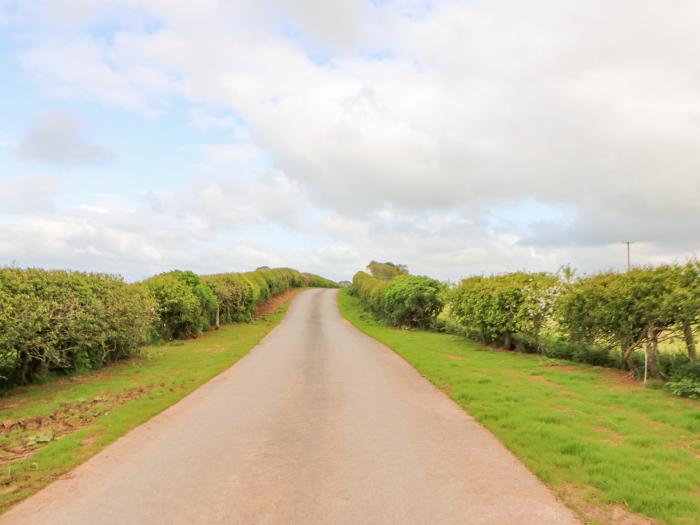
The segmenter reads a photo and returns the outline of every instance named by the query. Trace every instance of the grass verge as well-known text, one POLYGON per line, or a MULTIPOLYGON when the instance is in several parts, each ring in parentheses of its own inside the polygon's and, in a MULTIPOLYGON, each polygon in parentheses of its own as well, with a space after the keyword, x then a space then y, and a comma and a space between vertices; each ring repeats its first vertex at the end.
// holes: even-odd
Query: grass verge
POLYGON ((486 348, 449 334, 394 329, 374 320, 362 307, 358 299, 341 290, 339 300, 341 312, 355 326, 392 349, 491 431, 564 501, 589 523, 632 524, 645 523, 700 524, 700 402, 672 397, 663 391, 641 387, 618 372, 587 365, 486 348))
POLYGON ((290 293, 274 300, 275 310, 265 310, 265 316, 252 323, 226 325, 219 330, 205 333, 198 339, 174 342, 145 348, 139 356, 113 365, 95 372, 50 380, 46 383, 14 389, 0 400, 0 513, 4 511, 86 460, 127 432, 164 410, 239 360, 281 321, 294 295, 290 293))

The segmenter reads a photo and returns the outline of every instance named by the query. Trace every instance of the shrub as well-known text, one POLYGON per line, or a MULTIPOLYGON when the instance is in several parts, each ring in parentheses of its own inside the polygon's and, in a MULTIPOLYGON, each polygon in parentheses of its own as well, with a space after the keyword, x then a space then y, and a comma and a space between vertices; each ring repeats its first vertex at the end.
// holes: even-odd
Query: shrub
POLYGON ((443 285, 437 280, 421 276, 401 275, 391 280, 383 289, 383 307, 385 316, 394 326, 420 327, 424 328, 431 325, 444 306, 441 294, 443 285))
POLYGON ((303 273, 304 285, 308 287, 325 288, 338 288, 338 283, 315 274, 307 273, 303 273))
POLYGON ((700 380, 695 380, 689 377, 685 377, 678 379, 673 379, 667 383, 667 387, 673 395, 695 399, 700 399, 700 380))
POLYGON ((69 371, 84 368, 97 368, 117 359, 130 355, 148 339, 151 325, 155 317, 155 306, 149 294, 140 287, 126 284, 121 278, 109 275, 33 269, 2 268, 0 272, 0 365, 6 383, 26 383, 34 381, 51 370, 69 371))
POLYGON ((557 297, 561 290, 559 279, 553 275, 541 273, 533 274, 520 272, 489 277, 472 277, 464 280, 447 295, 452 317, 465 328, 466 333, 476 335, 483 343, 499 343, 510 350, 517 342, 525 349, 542 350, 540 339, 544 329, 551 320, 557 297), (521 337, 516 341, 518 333, 521 337))
POLYGON ((274 269, 264 268, 244 274, 224 274, 202 277, 188 271, 175 271, 158 275, 137 284, 128 285, 119 276, 33 269, 0 268, 0 382, 4 385, 33 382, 50 371, 70 371, 85 368, 97 368, 117 359, 131 355, 142 345, 157 337, 166 339, 194 337, 215 323, 248 320, 256 306, 273 295, 294 287, 304 286, 306 279, 299 271, 286 268, 274 269))
POLYGON ((383 290, 387 286, 388 281, 378 279, 364 272, 360 271, 355 274, 352 281, 351 292, 359 297, 370 310, 377 316, 383 316, 384 310, 383 290))
MULTIPOLYGON (((273 269, 262 267, 253 272, 217 274, 204 276, 202 278, 208 285, 215 295, 218 303, 218 309, 214 311, 211 321, 211 325, 218 325, 217 320, 222 323, 250 320, 256 306, 264 302, 269 298, 292 288, 304 286, 307 281, 303 274, 295 270, 284 268, 273 269)), ((313 276, 321 281, 333 282, 318 276, 313 276)))
POLYGON ((217 325, 223 323, 246 321, 250 320, 254 309, 256 305, 255 300, 254 285, 241 274, 235 273, 228 273, 226 274, 220 274, 203 276, 203 280, 208 284, 216 296, 218 301, 218 309, 214 318, 210 324, 217 325))
POLYGON ((147 280, 142 283, 151 293, 156 301, 159 320, 157 324, 157 333, 166 340, 196 337, 209 325, 210 318, 207 313, 207 304, 203 302, 190 282, 182 277, 180 272, 171 272, 158 275, 147 280))
POLYGON ((440 282, 430 278, 400 274, 390 280, 382 280, 361 271, 355 274, 350 292, 361 298, 364 304, 378 317, 385 319, 396 326, 421 327, 427 327, 431 325, 444 306, 442 295, 443 286, 440 282))
POLYGON ((638 373, 639 368, 634 356, 638 349, 644 348, 647 355, 650 377, 661 377, 674 367, 674 363, 658 353, 659 342, 663 336, 682 334, 686 341, 689 358, 695 359, 695 351, 692 330, 700 312, 700 276, 696 262, 692 261, 683 266, 671 265, 637 268, 623 274, 605 273, 579 279, 568 286, 559 303, 560 325, 572 341, 582 344, 595 344, 608 348, 619 348, 629 369, 638 373))

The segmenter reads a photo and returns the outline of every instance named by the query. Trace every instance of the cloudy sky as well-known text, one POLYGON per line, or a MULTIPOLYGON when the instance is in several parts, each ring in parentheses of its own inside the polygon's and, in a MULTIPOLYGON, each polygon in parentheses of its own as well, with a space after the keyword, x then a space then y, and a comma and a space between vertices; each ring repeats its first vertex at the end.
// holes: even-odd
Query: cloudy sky
POLYGON ((624 240, 633 240, 633 262, 642 263, 686 259, 700 250, 700 4, 695 0, 529 0, 353 0, 185 1, 153 0, 0 0, 0 264, 108 271, 134 279, 178 267, 205 273, 284 265, 346 279, 372 259, 402 262, 414 272, 445 278, 522 269, 553 271, 566 262, 586 272, 625 266, 624 240))

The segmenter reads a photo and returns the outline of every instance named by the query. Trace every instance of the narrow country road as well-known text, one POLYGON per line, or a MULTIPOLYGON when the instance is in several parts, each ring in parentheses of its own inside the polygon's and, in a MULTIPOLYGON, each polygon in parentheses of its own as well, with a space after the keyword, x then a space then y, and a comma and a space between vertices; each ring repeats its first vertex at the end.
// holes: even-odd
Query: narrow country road
POLYGON ((98 525, 153 524, 337 525, 556 524, 579 523, 575 517, 489 433, 391 351, 355 329, 341 317, 336 304, 336 290, 310 290, 299 295, 281 325, 244 359, 190 396, 121 439, 67 476, 9 511, 0 520, 2 524, 98 525))

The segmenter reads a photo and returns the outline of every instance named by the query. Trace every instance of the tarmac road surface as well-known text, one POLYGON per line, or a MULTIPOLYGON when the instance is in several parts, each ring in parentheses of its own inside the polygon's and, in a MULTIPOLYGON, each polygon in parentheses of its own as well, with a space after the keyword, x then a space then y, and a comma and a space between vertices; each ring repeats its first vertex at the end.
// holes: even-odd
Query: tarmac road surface
POLYGON ((452 524, 535 525, 579 523, 578 519, 494 437, 390 350, 357 330, 342 318, 336 306, 336 290, 309 290, 297 296, 284 320, 262 343, 231 368, 152 420, 131 432, 62 479, 7 512, 0 520, 2 525, 77 525, 178 524, 313 525, 452 524))

